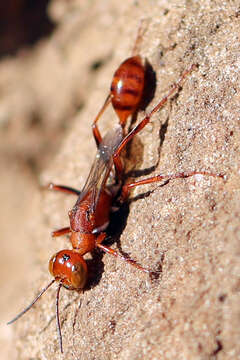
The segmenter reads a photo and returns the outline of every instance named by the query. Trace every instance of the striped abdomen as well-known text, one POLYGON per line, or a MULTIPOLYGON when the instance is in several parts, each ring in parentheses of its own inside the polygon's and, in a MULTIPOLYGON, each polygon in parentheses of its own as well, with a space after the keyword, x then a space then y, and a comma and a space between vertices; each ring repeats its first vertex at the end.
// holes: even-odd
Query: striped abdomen
POLYGON ((140 56, 136 56, 126 59, 115 72, 111 86, 112 104, 120 120, 121 125, 124 126, 128 116, 134 113, 136 109, 141 101, 144 87, 144 83, 145 69, 142 63, 140 56))

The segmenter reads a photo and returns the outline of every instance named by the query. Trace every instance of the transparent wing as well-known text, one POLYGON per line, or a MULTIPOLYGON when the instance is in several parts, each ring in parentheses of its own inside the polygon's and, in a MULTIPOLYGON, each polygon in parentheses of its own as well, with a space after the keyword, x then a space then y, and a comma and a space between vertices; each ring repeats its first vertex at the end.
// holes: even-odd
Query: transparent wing
POLYGON ((119 125, 114 128, 114 130, 110 131, 105 135, 100 144, 97 153, 86 182, 77 201, 76 205, 78 205, 86 195, 91 191, 91 211, 94 212, 97 203, 100 195, 101 191, 105 185, 112 167, 113 165, 113 155, 121 142, 123 137, 122 127, 119 125))

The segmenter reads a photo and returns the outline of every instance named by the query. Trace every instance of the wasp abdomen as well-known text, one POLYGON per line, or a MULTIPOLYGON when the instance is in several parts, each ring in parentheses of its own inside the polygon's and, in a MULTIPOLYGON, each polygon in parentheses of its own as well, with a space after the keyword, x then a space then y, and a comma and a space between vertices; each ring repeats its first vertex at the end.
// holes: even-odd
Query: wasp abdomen
POLYGON ((121 125, 124 126, 128 116, 134 113, 140 102, 141 102, 144 86, 145 67, 142 63, 142 60, 140 56, 134 56, 124 61, 115 72, 111 86, 112 104, 120 120, 121 125))

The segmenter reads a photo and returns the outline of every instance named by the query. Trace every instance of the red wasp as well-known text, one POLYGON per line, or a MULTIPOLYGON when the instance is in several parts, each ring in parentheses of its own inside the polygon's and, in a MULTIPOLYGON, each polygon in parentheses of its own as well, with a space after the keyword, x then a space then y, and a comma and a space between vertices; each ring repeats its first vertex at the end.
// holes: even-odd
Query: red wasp
POLYGON ((33 302, 7 324, 13 323, 29 310, 48 288, 55 282, 59 283, 56 295, 56 319, 61 353, 63 352, 62 339, 59 315, 59 294, 62 286, 70 290, 80 290, 84 288, 88 279, 88 270, 84 255, 98 248, 107 253, 123 260, 137 268, 151 275, 156 273, 143 267, 135 261, 102 243, 106 237, 106 230, 109 224, 110 214, 116 200, 122 202, 126 200, 131 189, 140 185, 157 182, 163 179, 185 178, 197 174, 216 176, 223 176, 201 172, 180 173, 170 176, 159 175, 128 184, 122 184, 124 169, 121 153, 129 141, 147 125, 152 117, 182 85, 186 77, 197 65, 192 65, 188 70, 184 71, 178 82, 174 84, 166 96, 145 116, 143 120, 129 132, 125 135, 125 126, 128 116, 133 114, 141 101, 144 85, 144 66, 140 56, 134 56, 124 61, 114 74, 110 93, 94 121, 92 127, 93 134, 98 148, 96 156, 85 185, 81 191, 63 185, 50 184, 49 188, 55 190, 77 195, 78 198, 73 208, 69 212, 70 226, 52 232, 53 237, 69 234, 72 250, 64 249, 53 255, 49 262, 49 271, 54 278, 40 293, 33 302), (119 118, 119 124, 102 138, 97 122, 105 109, 111 103, 119 118))

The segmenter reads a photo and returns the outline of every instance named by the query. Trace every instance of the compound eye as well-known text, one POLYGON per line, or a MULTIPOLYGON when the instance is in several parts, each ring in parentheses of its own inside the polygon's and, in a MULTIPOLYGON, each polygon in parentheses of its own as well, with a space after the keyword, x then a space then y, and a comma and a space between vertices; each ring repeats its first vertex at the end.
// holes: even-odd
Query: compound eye
POLYGON ((57 253, 53 255, 49 261, 49 269, 48 267, 50 274, 54 277, 55 277, 54 272, 54 266, 56 262, 57 253))
POLYGON ((85 260, 84 263, 80 262, 75 263, 72 267, 71 283, 74 288, 77 289, 82 289, 86 283, 87 277, 87 270, 85 260))
POLYGON ((63 250, 53 255, 49 262, 49 271, 56 280, 62 282, 63 286, 71 290, 78 290, 83 288, 86 282, 87 278, 87 265, 85 261, 82 256, 78 253, 72 250, 63 250))

